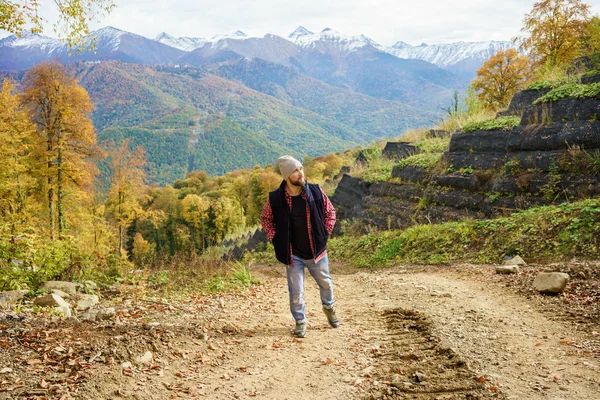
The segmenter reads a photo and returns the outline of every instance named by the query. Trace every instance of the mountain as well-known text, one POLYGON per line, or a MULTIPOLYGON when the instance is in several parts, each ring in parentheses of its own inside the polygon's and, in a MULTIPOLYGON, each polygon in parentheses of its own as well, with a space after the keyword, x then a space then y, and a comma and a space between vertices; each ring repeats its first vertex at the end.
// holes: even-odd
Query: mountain
POLYGON ((84 47, 96 46, 93 51, 83 51, 78 54, 72 54, 67 45, 59 40, 35 34, 26 34, 21 37, 13 35, 0 40, 0 70, 21 70, 30 68, 44 61, 59 61, 63 63, 69 63, 81 61, 117 60, 139 64, 165 64, 174 63, 186 53, 180 50, 150 39, 111 27, 106 27, 90 33, 84 40, 84 47))
POLYGON ((160 66, 152 67, 114 61, 96 63, 75 63, 70 67, 88 92, 95 106, 92 117, 100 141, 111 139, 117 141, 132 137, 133 144, 146 147, 149 163, 149 177, 152 182, 165 184, 184 177, 187 172, 196 169, 204 169, 211 174, 221 174, 231 170, 272 163, 278 154, 290 154, 301 158, 305 155, 314 156, 367 144, 384 136, 396 135, 408 128, 427 125, 432 115, 397 104, 342 91, 298 74, 290 69, 289 91, 305 89, 308 93, 296 96, 303 100, 291 101, 265 94, 237 82, 194 68, 160 66), (337 112, 347 115, 336 119, 337 112), (314 87, 321 90, 311 96, 314 87))
MULTIPOLYGON (((407 60, 398 58, 383 51, 382 47, 369 38, 362 36, 346 36, 327 28, 316 34, 300 27, 289 36, 293 41, 273 35, 266 35, 262 38, 228 38, 205 44, 180 59, 180 63, 203 67, 209 69, 238 62, 245 59, 259 59, 293 68, 298 72, 321 81, 327 84, 377 98, 404 103, 409 106, 431 111, 438 110, 449 102, 454 91, 466 88, 468 82, 461 78, 432 64, 419 60, 407 60)), ((229 75, 233 80, 237 77, 229 75)))
POLYGON ((475 71, 492 55, 501 50, 505 50, 516 47, 514 43, 506 41, 460 42, 446 44, 432 45, 428 45, 424 43, 418 46, 412 46, 404 42, 399 41, 394 45, 384 49, 384 51, 397 57, 407 59, 419 59, 436 65, 457 75, 465 78, 471 81, 475 76, 475 71))
POLYGON ((210 39, 186 37, 180 37, 176 38, 164 32, 156 36, 154 40, 163 44, 189 52, 201 47, 205 44, 210 42, 213 43, 223 39, 231 38, 236 39, 250 38, 245 33, 238 30, 232 34, 228 35, 218 35, 214 36, 210 39))

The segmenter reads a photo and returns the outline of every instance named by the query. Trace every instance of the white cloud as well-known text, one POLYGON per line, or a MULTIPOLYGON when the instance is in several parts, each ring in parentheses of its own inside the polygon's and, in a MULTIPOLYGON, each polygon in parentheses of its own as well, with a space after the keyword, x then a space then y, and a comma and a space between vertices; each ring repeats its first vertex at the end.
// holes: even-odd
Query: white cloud
MULTIPOLYGON (((241 1, 235 0, 115 0, 117 8, 99 23, 94 23, 93 28, 110 25, 128 31, 152 38, 163 31, 175 36, 211 37, 217 34, 230 33, 239 29, 253 36, 262 36, 268 32, 285 37, 300 24, 310 30, 319 31, 327 27, 349 35, 365 34, 381 44, 390 45, 400 40, 413 44, 424 42, 431 44, 459 41, 508 40, 519 34, 524 14, 531 10, 534 1, 512 0, 456 0, 451 3, 438 0, 306 0, 302 1, 268 0, 241 1)), ((592 13, 600 14, 600 0, 587 1, 592 7, 592 13)), ((50 5, 46 2, 42 11, 49 21, 53 21, 50 5)))

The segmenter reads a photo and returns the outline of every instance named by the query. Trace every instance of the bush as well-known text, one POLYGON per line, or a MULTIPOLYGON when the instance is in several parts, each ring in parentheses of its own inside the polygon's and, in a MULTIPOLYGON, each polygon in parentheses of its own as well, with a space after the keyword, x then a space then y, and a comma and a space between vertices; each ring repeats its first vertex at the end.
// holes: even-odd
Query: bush
POLYGON ((507 116, 499 118, 476 122, 466 124, 463 128, 463 132, 469 132, 479 130, 505 130, 509 131, 520 124, 520 117, 514 116, 507 116))
POLYGON ((540 97, 532 103, 536 104, 548 102, 554 102, 566 98, 574 98, 581 99, 597 97, 600 93, 600 82, 589 84, 580 84, 572 83, 563 85, 555 88, 543 96, 540 97))

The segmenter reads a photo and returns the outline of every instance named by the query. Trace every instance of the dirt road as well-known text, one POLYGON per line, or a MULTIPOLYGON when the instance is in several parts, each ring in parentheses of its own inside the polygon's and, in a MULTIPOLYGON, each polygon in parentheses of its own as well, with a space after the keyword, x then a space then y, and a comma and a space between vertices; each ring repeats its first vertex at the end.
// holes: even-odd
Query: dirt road
POLYGON ((600 360, 595 350, 600 339, 597 332, 580 330, 582 326, 544 309, 543 304, 517 294, 502 285, 502 281, 490 279, 491 268, 479 267, 465 274, 456 269, 408 269, 401 267, 372 272, 357 271, 334 274, 338 312, 343 324, 337 329, 330 328, 320 309, 316 284, 308 279, 306 298, 309 315, 309 327, 306 339, 294 339, 291 334, 293 322, 288 310, 287 293, 283 267, 257 267, 255 272, 265 283, 247 292, 197 298, 176 308, 131 306, 134 320, 89 327, 88 338, 92 342, 93 366, 84 372, 89 377, 67 398, 94 399, 134 398, 139 399, 201 398, 214 399, 405 399, 463 399, 467 398, 538 399, 597 399, 600 392, 600 360), (153 360, 123 368, 121 364, 148 352, 152 352, 153 360))

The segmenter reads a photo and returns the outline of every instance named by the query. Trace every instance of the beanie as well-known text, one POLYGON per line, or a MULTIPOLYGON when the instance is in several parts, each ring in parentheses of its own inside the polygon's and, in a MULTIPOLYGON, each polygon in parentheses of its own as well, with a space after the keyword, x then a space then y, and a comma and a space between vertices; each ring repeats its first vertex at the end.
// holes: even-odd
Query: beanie
POLYGON ((286 180, 294 171, 303 166, 300 162, 294 158, 288 155, 277 158, 276 165, 279 169, 284 180, 286 180))

